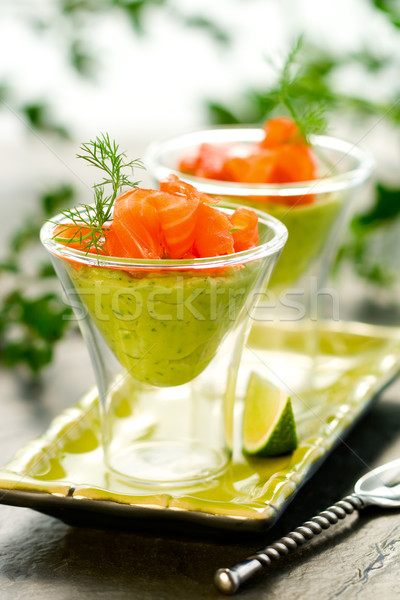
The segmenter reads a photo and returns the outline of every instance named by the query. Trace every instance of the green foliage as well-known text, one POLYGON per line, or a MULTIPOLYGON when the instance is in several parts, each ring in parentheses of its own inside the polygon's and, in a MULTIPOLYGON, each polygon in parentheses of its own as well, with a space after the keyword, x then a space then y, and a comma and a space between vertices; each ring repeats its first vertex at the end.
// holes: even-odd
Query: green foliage
POLYGON ((235 123, 261 123, 274 114, 285 114, 304 124, 309 133, 320 133, 326 130, 326 121, 329 114, 336 113, 349 115, 351 113, 358 118, 374 115, 383 117, 396 125, 400 125, 400 102, 397 88, 386 103, 376 103, 360 96, 338 92, 331 82, 337 70, 350 65, 356 65, 373 74, 397 62, 394 56, 377 56, 366 50, 341 56, 336 56, 309 44, 299 37, 282 66, 266 59, 266 71, 268 66, 272 67, 275 74, 275 81, 265 88, 251 88, 244 91, 240 98, 234 99, 230 105, 225 105, 216 99, 207 99, 206 106, 211 122, 217 125, 235 123))
POLYGON ((242 108, 238 110, 234 106, 227 106, 216 100, 207 100, 206 106, 211 122, 217 124, 261 123, 274 113, 285 114, 293 118, 305 138, 312 134, 324 134, 327 129, 327 118, 326 113, 331 107, 331 94, 326 86, 322 84, 322 78, 328 74, 335 63, 324 56, 319 63, 303 60, 299 55, 303 54, 304 46, 303 38, 299 36, 282 65, 268 58, 266 62, 273 69, 275 76, 275 83, 265 90, 249 89, 244 92, 242 98, 234 103, 242 108))
POLYGON ((8 87, 6 83, 4 82, 0 82, 0 102, 6 101, 8 98, 8 87))
POLYGON ((270 97, 271 101, 275 99, 276 106, 284 107, 295 122, 304 138, 309 141, 310 134, 322 134, 326 132, 327 126, 327 119, 325 115, 325 109, 320 98, 309 98, 307 103, 299 102, 299 97, 297 91, 298 83, 303 77, 297 59, 303 43, 303 38, 299 37, 290 52, 283 66, 277 83, 270 93, 270 97))
POLYGON ((400 189, 393 189, 378 183, 376 187, 376 194, 374 203, 370 209, 353 219, 351 227, 355 234, 360 235, 365 235, 372 229, 378 228, 394 219, 400 218, 400 189))
POLYGON ((79 74, 85 77, 93 79, 98 65, 97 60, 89 50, 87 46, 83 41, 78 39, 79 40, 72 41, 70 45, 69 52, 70 63, 79 74))
POLYGON ((9 367, 13 367, 17 364, 25 364, 35 375, 52 360, 53 353, 53 344, 61 338, 69 321, 70 309, 64 305, 56 294, 48 293, 31 298, 21 290, 15 290, 5 297, 0 312, 0 346, 2 363, 9 367))
POLYGON ((336 261, 335 270, 343 263, 350 263, 359 276, 373 284, 389 287, 396 281, 396 275, 393 268, 393 256, 376 256, 375 240, 377 236, 384 238, 396 224, 400 224, 400 188, 389 188, 379 182, 376 186, 376 192, 373 205, 363 212, 354 217, 350 224, 349 238, 339 251, 336 261))
POLYGON ((227 46, 231 44, 232 40, 230 34, 225 30, 221 27, 209 19, 201 15, 193 15, 182 19, 184 24, 189 27, 196 28, 205 32, 214 40, 222 45, 227 46))
POLYGON ((231 110, 219 102, 213 101, 208 101, 207 106, 208 112, 212 122, 215 124, 221 124, 228 125, 239 124, 240 120, 231 110))
POLYGON ((45 191, 39 198, 37 210, 33 213, 27 216, 18 230, 13 235, 10 241, 10 255, 7 261, 14 261, 22 258, 21 252, 30 244, 38 244, 40 229, 44 222, 56 212, 71 203, 75 195, 73 187, 69 184, 62 184, 59 186, 45 191))
POLYGON ((44 221, 73 200, 75 193, 70 184, 62 184, 57 187, 47 190, 39 197, 36 210, 26 217, 20 228, 12 236, 9 247, 9 254, 0 263, 0 275, 3 279, 2 292, 0 298, 0 363, 8 367, 23 365, 36 377, 42 368, 51 362, 55 342, 61 339, 69 323, 70 310, 56 292, 29 292, 29 281, 33 282, 33 287, 40 289, 47 279, 55 276, 50 261, 32 264, 33 251, 39 246, 39 232, 44 221))
POLYGON ((143 35, 145 32, 145 28, 144 24, 146 16, 146 11, 151 7, 164 7, 168 4, 167 0, 112 0, 108 3, 110 7, 118 7, 127 17, 137 34, 143 35))
POLYGON ((65 206, 72 203, 75 196, 74 188, 69 184, 62 184, 57 187, 49 189, 43 193, 39 199, 40 204, 43 215, 48 217, 65 206))
POLYGON ((400 28, 400 8, 398 0, 371 0, 374 7, 383 12, 389 20, 395 27, 400 28))
POLYGON ((30 126, 34 129, 39 130, 45 133, 54 133, 58 135, 62 138, 67 139, 70 137, 67 129, 53 120, 51 114, 51 110, 47 104, 38 102, 33 104, 28 104, 21 107, 21 111, 28 121, 30 126))

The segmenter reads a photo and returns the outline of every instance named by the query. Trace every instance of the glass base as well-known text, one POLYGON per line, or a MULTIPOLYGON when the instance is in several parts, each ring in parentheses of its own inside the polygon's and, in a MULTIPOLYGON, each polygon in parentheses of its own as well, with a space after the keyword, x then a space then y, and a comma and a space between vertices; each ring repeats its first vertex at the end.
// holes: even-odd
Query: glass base
POLYGON ((193 441, 142 441, 133 444, 123 451, 115 453, 106 458, 107 467, 116 475, 126 483, 144 486, 175 486, 197 484, 218 476, 224 471, 228 463, 229 457, 228 452, 219 450, 193 441))

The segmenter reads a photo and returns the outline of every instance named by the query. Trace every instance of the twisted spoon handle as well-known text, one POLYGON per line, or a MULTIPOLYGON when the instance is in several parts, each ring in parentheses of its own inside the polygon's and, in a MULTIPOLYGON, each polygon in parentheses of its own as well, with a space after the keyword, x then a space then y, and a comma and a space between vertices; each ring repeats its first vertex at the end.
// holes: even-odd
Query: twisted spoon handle
POLYGON ((304 523, 293 531, 273 543, 258 551, 233 567, 219 569, 215 575, 214 582, 219 591, 228 595, 236 593, 240 586, 263 568, 269 566, 273 560, 277 560, 323 531, 355 511, 361 509, 364 504, 359 496, 352 494, 344 498, 304 523))

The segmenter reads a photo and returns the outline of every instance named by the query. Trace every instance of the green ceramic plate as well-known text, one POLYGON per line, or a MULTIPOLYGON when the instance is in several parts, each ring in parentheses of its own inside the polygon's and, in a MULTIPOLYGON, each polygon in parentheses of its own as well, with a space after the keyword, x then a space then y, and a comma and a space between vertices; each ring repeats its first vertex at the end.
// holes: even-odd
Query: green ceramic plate
POLYGON ((261 324, 253 328, 243 362, 244 366, 253 370, 269 369, 279 378, 279 366, 272 363, 278 356, 292 375, 289 387, 292 396, 299 438, 299 447, 290 455, 274 459, 237 456, 228 469, 220 478, 196 487, 152 493, 148 490, 134 489, 120 482, 111 480, 103 467, 101 447, 99 443, 98 401, 95 391, 91 391, 75 405, 58 416, 43 435, 23 448, 0 472, 1 503, 29 507, 60 518, 67 522, 106 526, 121 523, 135 527, 183 527, 220 528, 251 531, 264 530, 272 525, 301 486, 318 467, 340 438, 347 433, 380 390, 400 372, 400 332, 393 328, 375 327, 358 324, 345 325, 336 323, 320 327, 318 339, 318 356, 313 390, 307 388, 301 380, 301 371, 310 359, 304 345, 305 336, 288 329, 261 324))

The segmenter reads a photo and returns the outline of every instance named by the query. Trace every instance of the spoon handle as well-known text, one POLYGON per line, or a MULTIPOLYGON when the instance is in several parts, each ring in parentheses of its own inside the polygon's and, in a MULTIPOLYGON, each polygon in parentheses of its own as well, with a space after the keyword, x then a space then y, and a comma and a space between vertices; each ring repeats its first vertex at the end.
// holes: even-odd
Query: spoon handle
POLYGON ((258 572, 271 564, 272 560, 277 560, 320 533, 356 510, 359 510, 365 505, 359 496, 352 494, 344 498, 304 523, 293 531, 271 544, 261 549, 243 561, 230 568, 223 568, 218 570, 215 575, 214 582, 219 591, 227 595, 233 595, 243 583, 251 578, 258 572))

